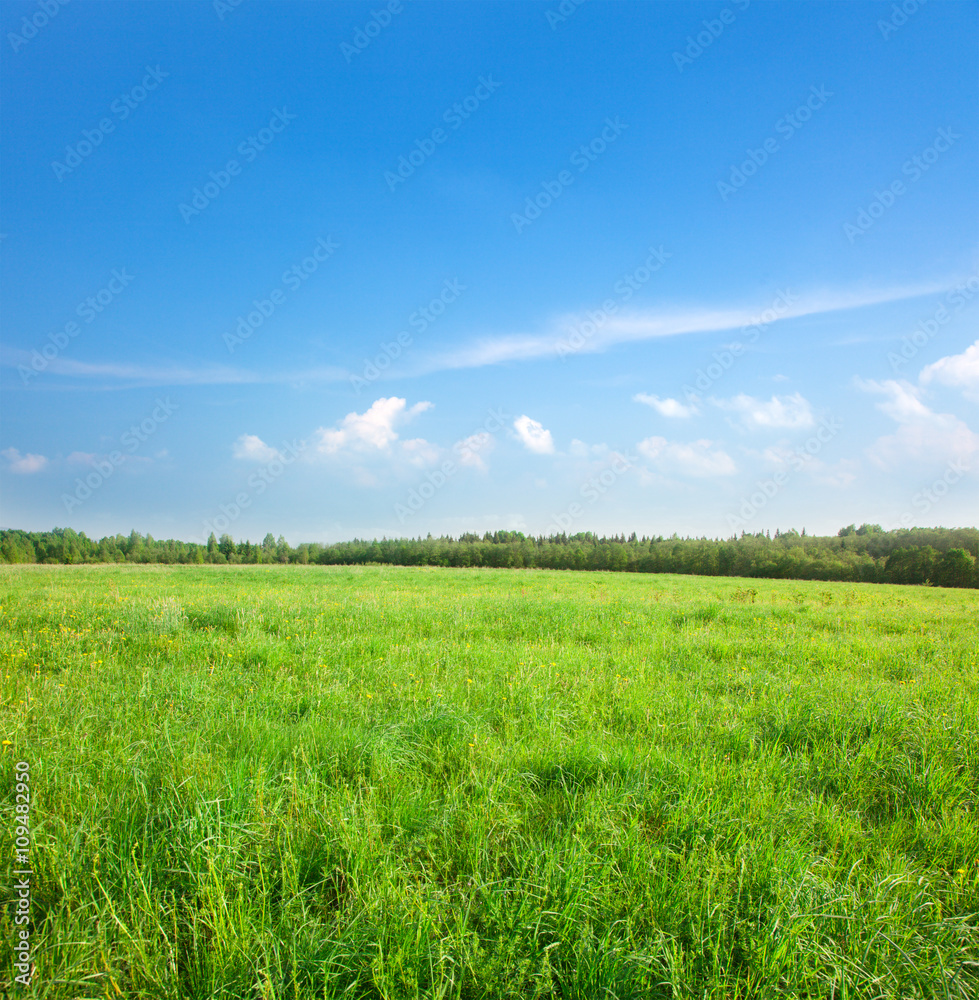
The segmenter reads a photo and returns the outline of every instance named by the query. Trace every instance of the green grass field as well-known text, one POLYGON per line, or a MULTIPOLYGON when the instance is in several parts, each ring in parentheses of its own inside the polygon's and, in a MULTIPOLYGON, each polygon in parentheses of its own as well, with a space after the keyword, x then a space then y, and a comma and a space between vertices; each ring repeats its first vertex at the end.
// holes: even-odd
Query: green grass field
MULTIPOLYGON (((285 567, 29 567, 0 568, 0 714, 2 827, 13 837, 15 761, 31 765, 34 976, 31 995, 48 998, 687 998, 979 998, 979 600, 974 592, 885 586, 522 571, 285 567)), ((15 928, 9 906, 0 920, 0 987, 10 989, 15 928)))

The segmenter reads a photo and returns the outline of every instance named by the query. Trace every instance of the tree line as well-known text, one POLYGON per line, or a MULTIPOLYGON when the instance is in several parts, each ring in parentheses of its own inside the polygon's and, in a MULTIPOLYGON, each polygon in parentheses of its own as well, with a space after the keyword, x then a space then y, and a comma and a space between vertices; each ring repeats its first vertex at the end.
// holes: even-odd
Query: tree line
POLYGON ((727 539, 624 535, 598 536, 590 532, 531 537, 512 530, 438 537, 359 540, 326 544, 306 543, 293 546, 269 533, 260 544, 211 534, 206 544, 158 539, 135 532, 94 539, 66 527, 38 533, 7 529, 0 531, 0 559, 6 563, 79 564, 91 563, 360 565, 370 563, 459 567, 534 568, 908 584, 928 584, 949 587, 979 587, 979 531, 973 528, 916 528, 885 531, 877 524, 844 527, 834 536, 812 536, 796 530, 743 534, 727 539))

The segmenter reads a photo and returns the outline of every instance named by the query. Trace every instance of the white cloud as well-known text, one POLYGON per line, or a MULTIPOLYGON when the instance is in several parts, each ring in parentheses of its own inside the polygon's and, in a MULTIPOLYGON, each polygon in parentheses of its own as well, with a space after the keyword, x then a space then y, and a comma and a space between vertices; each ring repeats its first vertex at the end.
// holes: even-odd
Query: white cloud
POLYGON ((686 405, 673 398, 662 399, 657 396, 644 393, 639 393, 634 396, 633 400, 652 407, 662 416, 672 418, 687 418, 700 412, 694 404, 686 405))
POLYGON ((686 444, 675 442, 668 442, 665 438, 653 436, 640 442, 637 447, 640 452, 655 465, 658 471, 700 477, 710 477, 730 475, 736 472, 735 463, 729 455, 709 440, 702 439, 686 444))
MULTIPOLYGON (((617 344, 685 334, 745 330, 760 322, 768 325, 795 318, 858 309, 947 291, 954 281, 949 279, 916 285, 885 288, 815 289, 804 294, 787 289, 784 306, 774 310, 768 302, 722 304, 715 308, 673 307, 614 313, 579 347, 582 353, 602 352, 617 344)), ((351 373, 332 365, 293 371, 250 370, 226 365, 183 366, 166 362, 147 363, 111 361, 91 363, 62 357, 51 359, 46 370, 65 377, 144 385, 277 384, 307 384, 347 381, 351 373)), ((555 317, 533 332, 501 333, 420 361, 414 375, 567 354, 569 327, 579 331, 588 319, 587 313, 572 313, 555 317)), ((8 367, 31 366, 31 356, 25 351, 2 350, 0 363, 8 367)))
POLYGON ((412 465, 423 468, 435 464, 442 453, 439 447, 421 438, 415 438, 401 442, 401 451, 408 462, 412 465))
POLYGON ((48 465, 48 459, 42 455, 29 453, 22 456, 17 448, 10 447, 0 453, 9 462, 8 471, 19 474, 32 474, 42 470, 48 465))
POLYGON ((921 400, 921 390, 904 380, 865 380, 856 378, 857 387, 864 391, 888 396, 889 398, 876 405, 878 409, 899 423, 908 423, 916 420, 927 419, 933 416, 932 412, 921 400))
POLYGON ((751 452, 746 452, 753 457, 760 457, 765 463, 790 475, 802 473, 808 476, 815 482, 829 486, 841 488, 847 486, 854 481, 859 470, 859 463, 849 459, 840 459, 833 464, 828 464, 814 454, 799 446, 792 447, 789 443, 782 441, 765 449, 758 455, 751 452))
POLYGON ((961 387, 970 398, 979 397, 979 339, 960 354, 947 356, 926 366, 919 375, 920 382, 927 384, 933 381, 952 386, 961 387))
POLYGON ((824 465, 820 463, 811 471, 815 481, 832 487, 844 488, 855 481, 860 470, 860 463, 852 459, 843 458, 830 465, 824 465))
POLYGON ((264 443, 257 435, 243 434, 234 442, 233 453, 234 458, 262 463, 266 463, 281 457, 278 450, 264 443))
POLYGON ((609 450, 608 445, 604 443, 594 445, 590 445, 578 439, 572 439, 569 449, 569 454, 576 458, 603 458, 608 454, 609 450))
POLYGON ((525 447, 532 452, 539 454, 553 454, 555 450, 551 432, 543 427, 541 423, 526 415, 522 415, 514 421, 514 428, 525 447))
MULTIPOLYGON (((409 421, 415 416, 431 408, 433 404, 429 402, 420 402, 409 408, 402 397, 378 398, 363 415, 352 411, 344 417, 338 428, 319 428, 315 433, 317 440, 316 448, 323 455, 335 455, 346 450, 363 453, 378 452, 389 453, 393 444, 398 440, 397 427, 409 421)), ((409 451, 418 454, 420 450, 419 439, 415 439, 409 451)))
MULTIPOLYGON (((148 456, 136 455, 122 455, 118 452, 104 453, 90 453, 75 451, 67 455, 66 462, 71 465, 96 466, 106 463, 114 467, 119 467, 123 465, 145 465, 152 464, 154 459, 148 456)), ((156 458, 166 457, 169 453, 165 450, 156 453, 156 458)))
POLYGON ((788 288, 779 309, 770 308, 768 303, 753 306, 725 305, 713 309, 699 307, 653 309, 612 314, 577 348, 569 350, 569 330, 582 330, 588 314, 569 314, 557 317, 539 332, 506 333, 485 338, 451 352, 430 357, 420 365, 414 374, 473 367, 546 357, 562 357, 570 353, 598 353, 618 344, 686 334, 746 329, 757 323, 773 324, 782 320, 861 308, 946 291, 952 282, 948 280, 901 287, 836 290, 818 290, 803 294, 788 288))
MULTIPOLYGON (((198 367, 186 367, 167 363, 149 364, 110 361, 90 363, 64 357, 55 357, 48 362, 44 371, 69 378, 111 380, 137 385, 191 385, 327 383, 342 381, 349 378, 349 373, 338 367, 324 366, 288 372, 253 371, 226 365, 202 365, 198 367)), ((6 367, 31 366, 31 356, 26 351, 3 351, 0 362, 6 367)))
MULTIPOLYGON (((312 443, 304 458, 330 462, 334 469, 345 474, 353 484, 364 487, 384 487, 394 481, 417 479, 418 470, 431 468, 451 455, 460 465, 487 471, 486 458, 496 444, 493 435, 485 431, 474 434, 456 443, 451 450, 420 437, 401 439, 401 431, 413 418, 432 408, 433 403, 425 401, 408 406, 404 398, 383 397, 374 401, 363 413, 351 412, 333 426, 317 428, 311 435, 312 443)), ((284 457, 256 435, 242 434, 234 444, 235 458, 264 462, 284 457)))
POLYGON ((812 426, 814 421, 809 402, 798 393, 788 396, 772 396, 770 400, 763 401, 742 393, 729 400, 711 398, 712 404, 723 410, 736 413, 741 424, 748 429, 805 428, 812 426))
POLYGON ((867 450, 869 457, 880 468, 898 468, 910 461, 926 461, 932 463, 956 459, 966 463, 979 452, 979 437, 960 418, 948 413, 935 413, 921 399, 922 390, 905 381, 887 380, 882 382, 856 379, 856 385, 865 391, 888 397, 875 406, 899 425, 894 434, 882 436, 867 450))
POLYGON ((868 451, 870 459, 880 467, 900 468, 910 460, 934 462, 938 460, 959 460, 968 464, 971 458, 979 452, 979 436, 972 432, 964 422, 949 414, 932 414, 930 420, 901 425, 893 435, 881 436, 868 451))
POLYGON ((461 465, 475 468, 484 473, 488 468, 483 456, 489 454, 495 447, 496 441, 494 436, 486 431, 480 431, 457 442, 453 447, 453 451, 458 455, 458 459, 461 465))

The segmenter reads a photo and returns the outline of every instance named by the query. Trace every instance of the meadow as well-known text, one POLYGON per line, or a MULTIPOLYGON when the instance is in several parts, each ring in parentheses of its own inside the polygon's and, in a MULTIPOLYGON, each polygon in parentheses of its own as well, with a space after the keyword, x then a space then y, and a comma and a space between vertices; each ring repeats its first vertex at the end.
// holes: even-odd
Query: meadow
MULTIPOLYGON (((28 995, 45 998, 252 998, 256 1000, 395 998, 802 998, 979 998, 979 599, 973 591, 920 587, 525 570, 262 566, 17 566, 0 568, 0 819, 6 836, 14 827, 15 761, 31 765, 33 978, 28 995)), ((0 915, 0 988, 13 993, 13 909, 0 915)), ((10 849, 4 856, 5 901, 15 878, 10 849)))

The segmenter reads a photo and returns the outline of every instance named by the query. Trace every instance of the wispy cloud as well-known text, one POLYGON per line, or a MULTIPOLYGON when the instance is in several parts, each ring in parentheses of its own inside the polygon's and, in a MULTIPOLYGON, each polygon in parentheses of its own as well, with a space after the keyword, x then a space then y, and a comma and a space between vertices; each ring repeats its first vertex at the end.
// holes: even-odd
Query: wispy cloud
POLYGON ((637 447, 641 454, 648 459, 657 471, 668 474, 677 474, 698 477, 711 477, 731 475, 737 471, 733 459, 713 442, 707 439, 701 439, 690 443, 670 442, 660 436, 652 436, 640 442, 637 447))
MULTIPOLYGON (((803 294, 792 291, 791 302, 772 317, 764 305, 651 309, 610 315, 577 350, 586 353, 601 353, 616 345, 678 335, 743 330, 759 323, 772 324, 787 319, 860 308, 933 294, 949 289, 954 283, 951 279, 912 286, 815 291, 803 294)), ((44 372, 72 379, 158 386, 237 384, 301 384, 348 381, 349 371, 332 365, 293 371, 256 371, 218 364, 185 365, 165 363, 87 362, 57 356, 48 362, 44 372)), ((453 351, 429 355, 413 368, 390 374, 408 377, 442 371, 561 356, 566 350, 568 329, 580 329, 587 318, 585 314, 569 313, 555 318, 541 332, 508 334, 483 338, 453 351)), ((4 367, 30 366, 31 354, 23 350, 7 351, 0 362, 4 367)))
MULTIPOLYGON (((802 294, 791 290, 791 304, 779 309, 777 317, 765 305, 650 309, 610 315, 576 351, 599 354, 618 344, 689 334, 746 330, 758 323, 769 325, 788 319, 861 308, 939 293, 955 284, 951 279, 910 286, 814 291, 802 294)), ((154 386, 241 384, 299 384, 344 382, 351 376, 346 369, 328 365, 294 371, 258 371, 218 364, 185 365, 168 363, 88 362, 57 356, 48 362, 44 372, 71 379, 154 386)), ((412 368, 390 372, 391 376, 409 377, 443 371, 561 356, 566 350, 568 330, 581 328, 587 318, 586 314, 570 313, 555 318, 540 331, 484 337, 457 349, 429 355, 412 368)), ((0 359, 4 367, 30 366, 31 353, 21 350, 6 350, 0 359)))
POLYGON ((488 465, 485 459, 496 447, 496 439, 492 434, 486 431, 480 431, 457 442, 453 447, 453 452, 458 455, 460 464, 464 466, 475 468, 482 472, 488 472, 488 465))
MULTIPOLYGON (((57 356, 48 362, 44 372, 72 379, 156 386, 242 384, 290 384, 306 382, 338 382, 349 378, 346 370, 335 367, 321 367, 292 372, 257 372, 231 366, 205 364, 197 366, 116 362, 86 362, 57 356)), ((22 351, 9 351, 4 353, 2 364, 6 367, 30 366, 31 355, 22 351)))
MULTIPOLYGON (((803 294, 792 292, 792 303, 779 311, 777 316, 766 315, 766 306, 727 306, 719 308, 696 307, 638 311, 609 316, 576 350, 587 353, 600 353, 618 344, 680 335, 746 329, 758 323, 772 324, 782 320, 866 307, 933 294, 946 290, 954 283, 950 279, 909 286, 815 291, 803 294)), ((581 329, 587 318, 584 314, 568 314, 557 318, 539 333, 505 334, 484 338, 456 350, 432 355, 410 374, 418 374, 559 356, 567 353, 566 344, 569 329, 581 329)))

